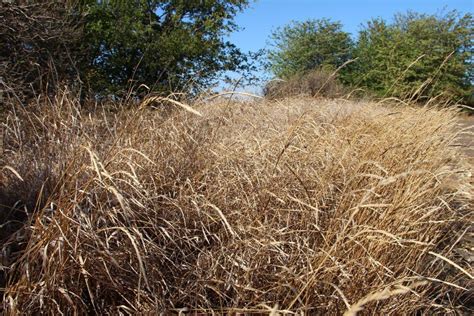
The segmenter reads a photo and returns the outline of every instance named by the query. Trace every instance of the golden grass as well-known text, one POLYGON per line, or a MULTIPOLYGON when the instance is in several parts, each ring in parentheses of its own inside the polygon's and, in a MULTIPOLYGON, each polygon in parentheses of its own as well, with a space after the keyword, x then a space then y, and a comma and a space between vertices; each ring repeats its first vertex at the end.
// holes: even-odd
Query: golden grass
POLYGON ((8 314, 158 313, 203 312, 235 313, 351 315, 361 310, 376 314, 439 313, 467 312, 472 301, 472 266, 456 251, 472 231, 472 192, 468 168, 456 146, 456 114, 453 110, 388 106, 339 100, 289 99, 280 101, 230 102, 221 99, 191 106, 166 102, 156 111, 144 106, 133 109, 83 110, 68 95, 60 96, 34 111, 13 110, 6 121, 3 179, 0 188, 4 217, 2 224, 9 231, 8 237, 2 234, 4 285, 3 313, 8 314), (186 110, 165 110, 175 105, 186 110))

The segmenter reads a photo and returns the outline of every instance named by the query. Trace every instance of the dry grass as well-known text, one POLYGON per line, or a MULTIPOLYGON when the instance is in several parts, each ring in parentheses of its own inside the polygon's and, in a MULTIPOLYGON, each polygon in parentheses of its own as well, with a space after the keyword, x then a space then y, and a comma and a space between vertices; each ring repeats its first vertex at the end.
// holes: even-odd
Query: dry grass
POLYGON ((442 313, 468 312, 472 303, 473 271, 458 249, 472 233, 472 189, 469 183, 469 171, 454 145, 456 113, 451 110, 382 106, 373 104, 305 99, 287 99, 280 102, 241 103, 219 100, 193 106, 203 117, 181 109, 170 111, 162 107, 174 107, 169 102, 152 111, 149 107, 123 110, 81 110, 71 97, 65 95, 42 105, 41 110, 12 112, 6 121, 4 163, 0 195, 3 206, 2 263, 6 278, 3 304, 4 314, 109 313, 178 312, 183 309, 191 311, 330 314, 353 314, 360 310, 375 314, 442 313))

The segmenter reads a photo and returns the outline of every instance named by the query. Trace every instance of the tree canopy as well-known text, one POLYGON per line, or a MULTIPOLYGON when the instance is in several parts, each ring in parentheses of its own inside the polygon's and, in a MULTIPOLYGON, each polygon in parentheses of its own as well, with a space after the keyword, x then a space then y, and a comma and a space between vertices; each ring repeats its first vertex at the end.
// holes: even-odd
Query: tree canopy
POLYGON ((88 58, 82 69, 85 81, 93 91, 116 93, 130 86, 130 80, 139 84, 145 84, 154 91, 187 90, 211 83, 224 70, 239 70, 244 64, 247 57, 232 44, 223 40, 224 35, 237 29, 233 19, 236 13, 244 9, 248 4, 248 0, 142 0, 128 1, 112 0, 106 1, 86 0, 81 3, 81 10, 85 13, 84 34, 84 49, 87 53, 88 58))
POLYGON ((306 72, 321 67, 337 68, 349 59, 352 46, 352 42, 349 33, 343 31, 341 22, 333 22, 328 19, 318 19, 316 20, 309 20, 302 22, 293 22, 281 28, 276 29, 271 36, 273 48, 269 52, 268 57, 271 71, 277 76, 281 78, 288 78, 302 72, 306 72))
POLYGON ((432 97, 442 94, 445 98, 458 100, 468 98, 472 91, 473 75, 472 44, 474 32, 472 15, 468 14, 461 16, 455 10, 440 16, 414 13, 397 14, 392 24, 380 19, 374 19, 368 22, 360 32, 353 54, 357 61, 345 70, 350 82, 354 85, 367 88, 381 96, 394 96, 403 98, 420 99, 432 97))

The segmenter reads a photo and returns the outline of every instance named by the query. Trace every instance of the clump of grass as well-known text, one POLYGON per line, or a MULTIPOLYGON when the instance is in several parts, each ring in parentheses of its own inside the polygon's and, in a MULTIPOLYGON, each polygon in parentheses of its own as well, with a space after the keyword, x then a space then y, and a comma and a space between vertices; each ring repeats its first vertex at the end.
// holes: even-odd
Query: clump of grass
POLYGON ((25 210, 26 222, 1 242, 9 257, 4 264, 7 278, 3 303, 4 313, 126 313, 194 311, 331 314, 354 313, 362 309, 377 313, 446 313, 468 308, 473 270, 457 251, 472 227, 472 190, 461 155, 454 146, 456 114, 453 110, 401 107, 383 107, 375 104, 307 99, 289 99, 279 102, 246 103, 217 101, 194 105, 193 111, 162 109, 175 106, 173 102, 164 103, 157 111, 142 107, 114 111, 81 109, 74 99, 64 96, 51 101, 35 112, 12 112, 6 123, 5 160, 24 180, 4 171, 0 194, 10 197, 9 207, 25 210))

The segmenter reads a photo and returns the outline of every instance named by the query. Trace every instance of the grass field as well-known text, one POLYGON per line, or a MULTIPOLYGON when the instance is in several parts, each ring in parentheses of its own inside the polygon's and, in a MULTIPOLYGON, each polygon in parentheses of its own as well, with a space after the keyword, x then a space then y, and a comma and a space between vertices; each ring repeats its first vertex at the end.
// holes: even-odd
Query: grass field
POLYGON ((358 101, 294 98, 275 101, 233 101, 223 98, 199 101, 190 108, 168 102, 150 102, 146 105, 80 108, 76 99, 64 94, 31 110, 14 107, 6 119, 0 178, 1 228, 1 283, 4 314, 63 313, 67 314, 104 313, 233 313, 351 315, 357 314, 470 314, 474 303, 472 257, 473 226, 472 171, 462 144, 457 112, 452 109, 414 107, 358 101))

